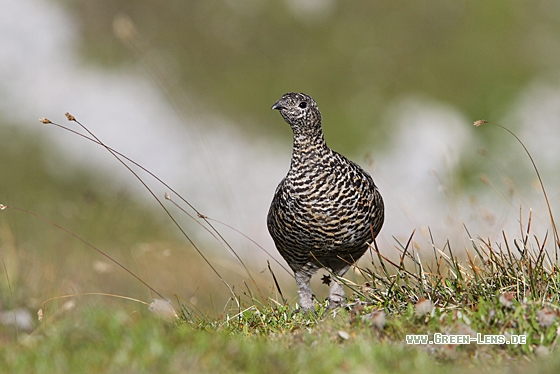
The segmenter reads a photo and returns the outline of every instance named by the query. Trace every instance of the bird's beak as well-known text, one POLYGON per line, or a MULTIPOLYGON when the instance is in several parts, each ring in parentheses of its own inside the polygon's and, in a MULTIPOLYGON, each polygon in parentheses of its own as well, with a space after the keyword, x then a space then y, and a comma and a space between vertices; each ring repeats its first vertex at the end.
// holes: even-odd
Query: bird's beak
POLYGON ((280 100, 276 102, 271 108, 271 109, 276 110, 281 110, 286 109, 280 102, 280 100))

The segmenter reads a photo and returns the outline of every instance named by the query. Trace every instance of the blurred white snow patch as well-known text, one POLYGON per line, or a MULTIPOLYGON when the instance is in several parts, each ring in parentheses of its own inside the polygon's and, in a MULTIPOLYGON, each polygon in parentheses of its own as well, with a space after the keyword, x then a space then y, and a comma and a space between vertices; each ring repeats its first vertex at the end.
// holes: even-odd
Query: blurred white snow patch
POLYGON ((463 117, 459 111, 452 107, 444 105, 438 102, 417 97, 408 97, 398 101, 386 110, 391 114, 388 121, 394 128, 395 136, 390 150, 375 172, 374 178, 382 193, 386 204, 386 224, 381 233, 410 233, 415 229, 424 229, 429 227, 434 231, 438 231, 438 238, 454 237, 461 215, 457 213, 458 208, 450 197, 451 192, 448 188, 461 158, 468 155, 464 148, 473 141, 470 130, 473 122, 463 117))
MULTIPOLYGON (((511 114, 500 120, 500 124, 515 132, 527 148, 539 169, 550 203, 553 212, 557 212, 560 208, 560 174, 558 170, 560 163, 560 73, 556 77, 544 76, 530 83, 519 95, 517 100, 512 106, 511 114)), ((533 209, 533 224, 530 232, 542 238, 552 227, 545 200, 539 183, 530 161, 521 146, 512 138, 507 140, 519 150, 516 151, 520 161, 518 169, 524 171, 528 177, 517 182, 524 187, 532 186, 531 193, 525 191, 522 202, 525 207, 533 209)))
MULTIPOLYGON (((513 118, 506 118, 504 123, 501 124, 513 130, 510 121, 515 125, 521 123, 522 127, 518 134, 533 156, 537 158, 537 166, 557 170, 560 157, 560 78, 554 82, 547 80, 538 80, 530 84, 520 95, 514 113, 513 118)), ((559 173, 553 172, 550 176, 555 176, 559 173)))
POLYGON ((0 311, 0 323, 4 325, 15 325, 19 329, 29 331, 33 329, 33 318, 31 313, 27 309, 21 308, 5 311, 0 311))
MULTIPOLYGON (((69 111, 92 130, 106 144, 122 152, 153 172, 186 197, 204 214, 228 223, 234 223, 237 228, 272 251, 274 247, 266 228, 266 217, 271 199, 277 185, 288 169, 290 157, 290 143, 272 142, 268 139, 247 139, 242 131, 234 126, 225 118, 209 113, 198 113, 195 104, 185 106, 185 119, 177 115, 156 83, 138 66, 107 70, 91 64, 84 64, 79 54, 79 26, 62 6, 43 0, 24 0, 18 1, 0 0, 0 44, 4 53, 0 54, 0 71, 5 73, 0 81, 0 110, 10 114, 11 121, 28 125, 45 136, 44 143, 64 153, 66 162, 62 164, 47 156, 45 162, 51 173, 62 177, 75 175, 73 166, 94 170, 109 176, 106 180, 116 187, 134 191, 143 204, 148 195, 144 187, 103 148, 54 127, 38 125, 37 118, 46 117, 76 129, 75 124, 67 123, 63 113, 69 111)), ((223 230, 228 235, 228 241, 236 247, 249 247, 253 254, 258 251, 236 233, 223 230)), ((158 197, 169 191, 146 176, 146 181, 158 197)), ((198 230, 196 240, 206 240, 215 245, 215 239, 198 230)))
POLYGON ((154 299, 154 301, 149 305, 148 310, 153 313, 162 318, 168 321, 172 321, 178 318, 178 316, 174 308, 170 302, 165 300, 159 299, 154 299))

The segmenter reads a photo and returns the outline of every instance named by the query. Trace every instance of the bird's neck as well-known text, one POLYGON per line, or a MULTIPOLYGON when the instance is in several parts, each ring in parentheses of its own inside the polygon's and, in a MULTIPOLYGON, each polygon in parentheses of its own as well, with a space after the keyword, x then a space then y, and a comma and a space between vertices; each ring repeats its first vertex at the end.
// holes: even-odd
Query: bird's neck
POLYGON ((320 158, 329 152, 329 149, 324 139, 323 133, 320 128, 318 131, 301 133, 303 132, 294 132, 294 136, 292 158, 292 166, 302 163, 305 164, 307 161, 320 158))

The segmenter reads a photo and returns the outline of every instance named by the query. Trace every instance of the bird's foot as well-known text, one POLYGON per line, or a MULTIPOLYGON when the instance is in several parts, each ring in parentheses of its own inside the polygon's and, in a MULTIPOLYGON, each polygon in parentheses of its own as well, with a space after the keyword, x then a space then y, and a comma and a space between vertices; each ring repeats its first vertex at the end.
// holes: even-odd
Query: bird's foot
POLYGON ((337 308, 344 305, 344 301, 345 301, 343 296, 336 294, 331 294, 327 299, 329 302, 328 307, 327 307, 329 310, 337 308))
POLYGON ((316 309, 315 308, 312 297, 305 297, 308 295, 304 295, 304 297, 301 297, 300 300, 300 305, 298 309, 299 310, 307 312, 308 311, 313 311, 316 309))

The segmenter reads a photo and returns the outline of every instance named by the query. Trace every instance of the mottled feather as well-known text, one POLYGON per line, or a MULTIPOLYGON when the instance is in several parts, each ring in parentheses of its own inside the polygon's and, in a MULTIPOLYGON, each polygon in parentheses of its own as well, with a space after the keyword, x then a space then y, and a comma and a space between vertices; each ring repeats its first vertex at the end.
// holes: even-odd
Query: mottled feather
MULTIPOLYGON (((291 164, 287 176, 278 184, 268 215, 268 228, 279 252, 294 272, 299 289, 301 308, 306 309, 313 308, 310 278, 320 268, 329 268, 338 275, 343 275, 365 252, 373 239, 372 230, 377 236, 383 224, 384 216, 383 200, 371 176, 358 165, 328 147, 324 139, 321 124, 321 114, 314 100, 309 95, 289 92, 273 105, 272 109, 277 109, 293 130, 294 138, 291 164)), ((339 283, 334 281, 329 298, 333 308, 343 301, 343 289, 339 283)))

